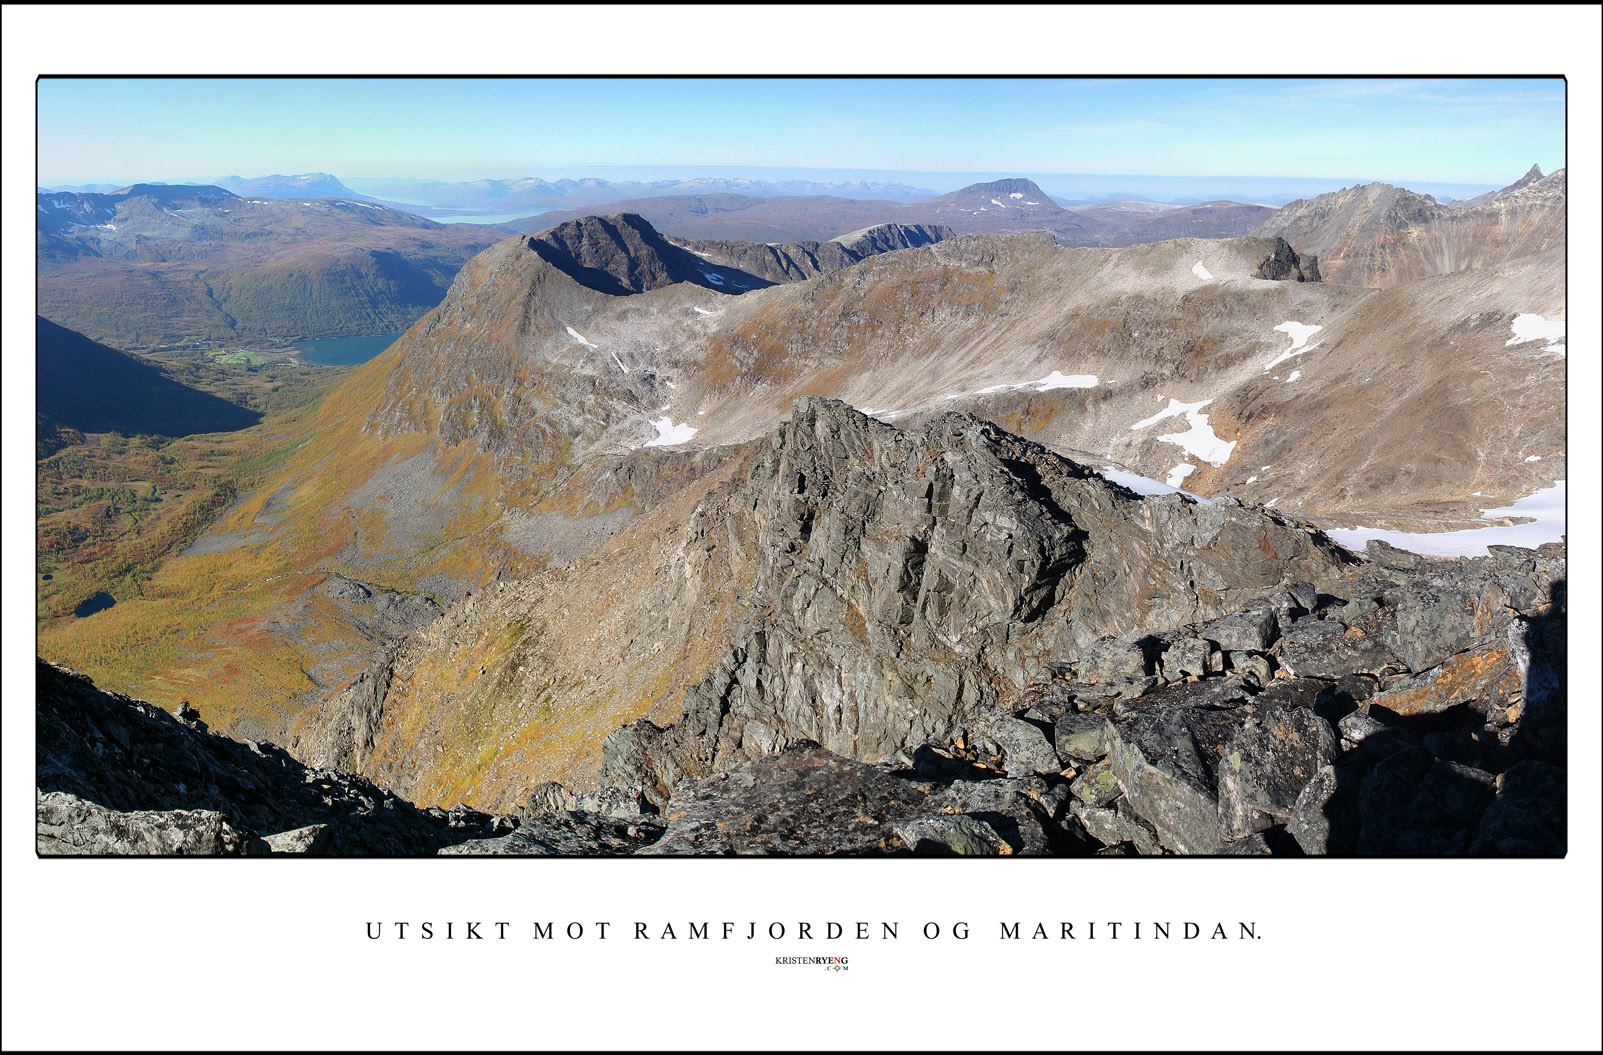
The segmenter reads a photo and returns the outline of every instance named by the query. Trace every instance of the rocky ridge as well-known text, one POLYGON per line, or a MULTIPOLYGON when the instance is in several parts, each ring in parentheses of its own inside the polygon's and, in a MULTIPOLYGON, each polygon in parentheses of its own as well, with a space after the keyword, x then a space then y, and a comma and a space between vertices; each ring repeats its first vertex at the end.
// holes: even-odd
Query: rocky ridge
MULTIPOLYGON (((365 680, 315 712, 293 746, 297 754, 332 767, 353 767, 413 798, 511 811, 533 781, 561 779, 574 787, 629 786, 660 810, 680 783, 731 769, 804 741, 874 765, 970 735, 983 716, 1014 712, 1057 669, 1088 662, 1085 684, 1124 684, 1139 695, 1191 675, 1247 670, 1261 687, 1287 666, 1274 657, 1287 623, 1268 602, 1288 582, 1310 583, 1300 611, 1309 614, 1360 566, 1308 525, 1228 500, 1205 503, 1178 494, 1140 498, 1082 466, 970 416, 946 415, 906 431, 873 420, 836 401, 799 399, 790 422, 669 503, 642 516, 595 554, 533 581, 498 583, 420 632, 365 680), (1196 624, 1210 626, 1214 646, 1181 643, 1165 676, 1153 663, 1196 624), (369 730, 363 751, 345 754, 343 729, 369 730)), ((1387 674, 1431 669, 1444 661, 1401 645, 1406 658, 1387 674)), ((1368 630, 1324 644, 1367 657, 1368 630)), ((1518 610, 1535 610, 1546 584, 1519 591, 1518 610)), ((1337 660, 1311 677, 1344 677, 1337 660)))
POLYGON ((1554 856, 1566 849, 1565 568, 1562 547, 1502 548, 1485 559, 1434 562, 1372 543, 1367 559, 1322 590, 1307 582, 1288 582, 1221 618, 1156 634, 1100 638, 1031 682, 1008 707, 983 707, 956 729, 875 764, 853 760, 800 738, 700 776, 683 774, 659 803, 647 789, 660 758, 619 756, 609 739, 609 773, 628 780, 580 792, 550 781, 530 787, 515 815, 491 816, 465 809, 418 811, 359 777, 301 768, 272 744, 239 743, 209 732, 190 708, 174 717, 44 663, 39 664, 39 852, 44 854, 441 853, 461 854, 1158 855, 1554 856))
POLYGON ((1304 252, 1318 254, 1327 281, 1384 288, 1441 274, 1496 266, 1516 259, 1563 249, 1566 239, 1566 174, 1563 169, 1545 177, 1535 167, 1522 179, 1501 190, 1460 203, 1441 205, 1430 197, 1385 184, 1368 184, 1292 202, 1250 232, 1255 236, 1281 236, 1304 252))

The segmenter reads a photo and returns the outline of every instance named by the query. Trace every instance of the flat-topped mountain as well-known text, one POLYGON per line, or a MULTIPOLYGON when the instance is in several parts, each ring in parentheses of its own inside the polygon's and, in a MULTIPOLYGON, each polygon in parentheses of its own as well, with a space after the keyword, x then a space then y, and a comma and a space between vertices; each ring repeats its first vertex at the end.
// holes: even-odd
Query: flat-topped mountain
POLYGON ((367 196, 354 192, 333 175, 318 172, 295 175, 273 175, 247 179, 232 175, 216 181, 216 185, 242 197, 306 199, 324 197, 335 197, 353 200, 372 200, 367 196))
POLYGON ((1369 184, 1293 202, 1253 230, 1253 235, 1283 237, 1300 251, 1317 255, 1326 281, 1386 288, 1417 279, 1469 269, 1494 266, 1523 257, 1564 249, 1566 183, 1563 169, 1543 178, 1535 169, 1513 185, 1463 204, 1440 205, 1431 197, 1384 184, 1369 184))

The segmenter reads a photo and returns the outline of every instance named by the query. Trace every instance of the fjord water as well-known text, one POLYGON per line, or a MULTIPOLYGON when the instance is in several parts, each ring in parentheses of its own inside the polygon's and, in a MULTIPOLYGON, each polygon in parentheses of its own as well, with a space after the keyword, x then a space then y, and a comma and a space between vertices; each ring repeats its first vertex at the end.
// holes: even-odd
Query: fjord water
POLYGON ((381 335, 318 339, 302 341, 294 346, 306 362, 319 365, 348 365, 364 363, 382 353, 399 337, 399 332, 381 335))

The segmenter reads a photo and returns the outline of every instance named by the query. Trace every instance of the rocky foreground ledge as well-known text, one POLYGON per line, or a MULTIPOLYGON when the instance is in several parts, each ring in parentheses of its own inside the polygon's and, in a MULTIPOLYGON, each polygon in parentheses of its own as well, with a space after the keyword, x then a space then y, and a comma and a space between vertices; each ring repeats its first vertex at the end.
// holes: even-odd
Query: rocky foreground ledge
POLYGON ((766 756, 706 775, 680 775, 665 792, 662 781, 700 748, 709 759, 738 696, 691 712, 666 730, 642 721, 607 738, 601 788, 582 794, 556 783, 537 786, 516 816, 416 808, 361 777, 303 766, 274 745, 233 740, 209 731, 192 710, 174 716, 40 660, 38 667, 38 846, 40 854, 846 854, 1563 855, 1566 845, 1565 559, 1562 545, 1532 551, 1506 546, 1476 560, 1430 560, 1371 543, 1368 560, 1329 584, 1287 583, 1225 617, 1156 634, 1134 633, 1091 641, 1072 662, 1054 664, 1007 709, 985 708, 956 733, 872 764, 850 760, 807 740, 774 743, 766 756))

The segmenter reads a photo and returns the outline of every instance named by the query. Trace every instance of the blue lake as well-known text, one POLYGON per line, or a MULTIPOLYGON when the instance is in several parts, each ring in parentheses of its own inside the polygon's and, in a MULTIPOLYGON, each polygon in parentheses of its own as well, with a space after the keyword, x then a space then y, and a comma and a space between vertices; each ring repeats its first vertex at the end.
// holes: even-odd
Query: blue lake
POLYGON ((452 224, 464 223, 487 224, 501 224, 535 215, 547 210, 534 209, 508 213, 446 216, 439 216, 427 217, 439 223, 452 224))
POLYGON ((384 335, 319 339, 302 341, 294 346, 306 362, 321 365, 347 365, 363 363, 382 353, 399 337, 399 332, 384 335))
POLYGON ((114 606, 115 600, 109 593, 101 592, 83 602, 74 609, 74 615, 80 618, 86 617, 114 606))

